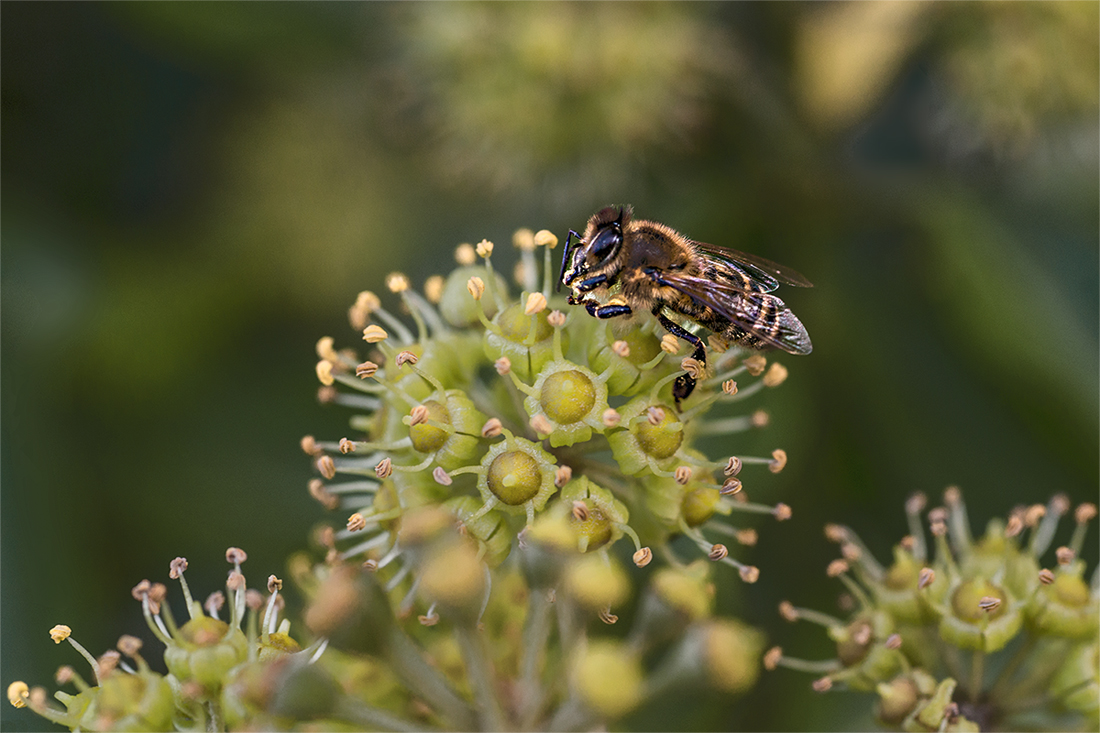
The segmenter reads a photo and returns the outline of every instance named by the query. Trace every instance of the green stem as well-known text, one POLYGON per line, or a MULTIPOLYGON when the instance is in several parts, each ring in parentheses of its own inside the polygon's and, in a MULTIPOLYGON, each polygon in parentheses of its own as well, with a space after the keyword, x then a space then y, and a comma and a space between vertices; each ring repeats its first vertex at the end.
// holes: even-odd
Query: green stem
POLYGON ((531 728, 542 704, 544 696, 538 678, 540 662, 544 660, 547 643, 550 633, 550 613, 551 603, 547 600, 545 589, 536 588, 531 590, 529 604, 529 615, 524 629, 523 640, 522 678, 521 693, 522 697, 520 717, 523 730, 531 728))
POLYGON ((959 651, 956 647, 946 643, 937 635, 936 642, 940 648, 941 653, 940 655, 947 668, 949 676, 956 680, 965 679, 960 658, 959 651))
POLYGON ((1049 644, 1044 653, 1028 660, 1027 671, 1025 677, 1014 685, 1010 685, 1004 690, 1002 699, 1009 700, 1015 700, 1033 697, 1050 684, 1050 680, 1064 660, 1065 652, 1068 647, 1068 640, 1059 639, 1054 642, 1056 646, 1052 651, 1049 644))
POLYGON ((985 654, 983 650, 979 649, 972 652, 971 667, 971 672, 968 692, 971 701, 976 702, 980 700, 983 686, 985 654))
POLYGON ((440 730, 420 723, 405 720, 397 717, 387 712, 350 697, 344 696, 338 701, 334 714, 334 718, 350 723, 359 728, 387 731, 399 731, 403 733, 413 733, 417 731, 435 731, 440 730))
POLYGON ((494 693, 491 664, 486 654, 481 637, 475 626, 466 624, 460 624, 455 627, 455 634, 466 669, 468 679, 479 709, 478 714, 481 731, 503 731, 508 729, 499 703, 494 693))
POLYGON ((102 683, 102 679, 100 679, 100 669, 98 661, 78 642, 70 635, 65 640, 88 661, 98 684, 102 683))
POLYGON ((399 628, 395 627, 390 632, 388 643, 388 659, 396 673, 414 694, 420 697, 445 718, 458 730, 476 730, 477 723, 473 710, 452 688, 440 671, 426 662, 418 646, 399 628))
POLYGON ((1028 711, 1045 706, 1051 702, 1049 694, 1044 693, 1029 697, 1015 698, 1010 701, 1005 703, 1002 707, 1002 711, 1006 713, 1015 713, 1024 711, 1028 711))
POLYGON ((998 699, 1006 687, 1010 684, 1015 673, 1028 657, 1036 644, 1037 638, 1034 634, 1028 634, 1022 645, 1016 651, 998 675, 991 688, 990 693, 990 699, 998 699))

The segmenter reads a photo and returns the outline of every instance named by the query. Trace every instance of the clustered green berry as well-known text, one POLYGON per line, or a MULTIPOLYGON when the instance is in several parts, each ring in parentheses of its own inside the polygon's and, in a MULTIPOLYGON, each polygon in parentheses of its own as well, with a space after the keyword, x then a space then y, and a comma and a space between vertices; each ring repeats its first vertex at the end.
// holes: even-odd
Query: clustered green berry
POLYGON ((894 564, 884 568, 868 553, 852 530, 834 524, 826 528, 827 537, 840 544, 843 557, 830 563, 828 573, 846 584, 854 609, 847 621, 784 602, 779 612, 790 621, 805 619, 823 625, 838 648, 836 658, 813 663, 787 656, 777 646, 766 654, 766 667, 784 666, 816 673, 815 690, 842 688, 877 694, 877 716, 882 723, 909 731, 1015 729, 1097 729, 1100 700, 1100 574, 1094 569, 1091 582, 1085 581, 1085 564, 1079 557, 1088 523, 1098 514, 1094 503, 1081 504, 1075 509, 1076 528, 1070 542, 1054 551, 1054 568, 1043 568, 1043 559, 1053 544, 1059 519, 1070 511, 1069 499, 1058 494, 1048 504, 1017 508, 1005 520, 991 519, 982 537, 972 537, 961 493, 953 486, 944 493, 944 505, 927 512, 935 553, 929 553, 920 519, 926 500, 917 494, 905 505, 912 533, 894 548, 894 564))

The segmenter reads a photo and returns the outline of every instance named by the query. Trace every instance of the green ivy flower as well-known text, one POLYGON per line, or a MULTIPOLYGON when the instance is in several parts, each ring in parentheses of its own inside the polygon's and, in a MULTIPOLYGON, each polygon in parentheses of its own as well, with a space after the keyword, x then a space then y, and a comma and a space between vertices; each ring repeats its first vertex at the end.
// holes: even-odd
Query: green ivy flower
POLYGON ((1100 576, 1095 570, 1090 584, 1084 580, 1085 564, 1078 559, 1088 523, 1098 514, 1095 504, 1084 503, 1075 509, 1076 529, 1069 544, 1055 550, 1055 569, 1042 568, 1042 560, 1052 544, 1059 520, 1071 508, 1065 495, 1057 495, 1047 504, 1015 509, 1006 520, 991 519, 982 537, 972 537, 961 493, 953 487, 944 492, 944 505, 927 512, 934 548, 932 560, 919 519, 927 500, 917 494, 905 504, 911 531, 894 550, 894 564, 884 568, 867 552, 854 531, 831 524, 825 534, 840 545, 843 558, 830 563, 828 573, 844 582, 857 609, 848 621, 783 602, 779 612, 789 620, 807 620, 822 625, 837 645, 837 658, 814 663, 787 656, 776 646, 764 660, 768 667, 784 666, 819 674, 813 687, 823 691, 838 686, 878 694, 878 715, 882 723, 912 731, 950 730, 1095 728, 1097 723, 1097 654, 1100 619, 1100 576))

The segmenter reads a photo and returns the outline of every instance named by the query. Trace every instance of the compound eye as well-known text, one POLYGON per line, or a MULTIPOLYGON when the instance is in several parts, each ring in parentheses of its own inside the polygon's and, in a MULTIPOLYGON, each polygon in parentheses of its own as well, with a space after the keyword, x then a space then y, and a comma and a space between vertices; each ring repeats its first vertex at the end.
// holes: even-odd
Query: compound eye
POLYGON ((607 261, 616 255, 620 248, 622 241, 622 234, 621 229, 617 226, 610 226, 601 230, 596 236, 589 250, 590 254, 595 260, 597 264, 601 264, 607 261))

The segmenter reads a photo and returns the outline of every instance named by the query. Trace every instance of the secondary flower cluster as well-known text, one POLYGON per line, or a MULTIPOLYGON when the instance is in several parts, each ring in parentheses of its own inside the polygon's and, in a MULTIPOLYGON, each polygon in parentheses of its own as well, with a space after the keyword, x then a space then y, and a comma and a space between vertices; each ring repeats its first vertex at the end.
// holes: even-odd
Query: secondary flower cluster
POLYGON ((755 544, 756 529, 731 524, 726 517, 767 514, 780 521, 790 516, 789 506, 750 503, 742 482, 782 470, 788 458, 781 449, 767 456, 734 455, 735 434, 767 425, 766 412, 711 417, 715 405, 735 404, 785 381, 785 367, 710 338, 712 373, 679 353, 683 346, 647 315, 630 321, 595 319, 555 294, 551 253, 558 239, 548 231, 520 230, 513 239, 520 254, 513 278, 522 291, 517 298, 492 263, 493 244, 461 245, 455 252, 459 267, 448 276, 428 279, 422 295, 398 272, 385 281, 414 325, 410 328, 372 292, 361 293, 348 314, 368 350, 338 349, 332 337, 318 342, 320 400, 355 408, 350 434, 337 440, 302 439, 319 475, 308 487, 313 498, 348 518, 342 528, 321 527, 316 536, 327 559, 300 576, 314 599, 307 625, 338 649, 383 657, 392 669, 402 669, 401 654, 427 654, 436 669, 456 645, 470 684, 473 706, 452 689, 462 677, 436 681, 434 697, 421 690, 401 709, 416 719, 415 701, 429 704, 417 720, 446 726, 519 727, 593 725, 620 717, 659 690, 687 681, 709 679, 722 689, 743 689, 755 679, 760 638, 737 622, 711 618, 709 568, 730 565, 744 582, 756 582, 759 570, 733 557, 726 543, 755 544), (628 556, 645 591, 627 642, 587 636, 588 619, 613 624, 631 597, 631 573, 620 562, 628 556), (414 610, 423 628, 410 630, 421 649, 388 638, 414 610), (694 394, 677 408, 672 383, 686 370, 699 381, 694 394), (726 455, 710 460, 696 445, 700 437, 727 435, 726 455), (667 647, 664 666, 641 663, 655 643, 667 647), (493 633, 476 633, 493 622, 504 624, 493 633), (362 636, 371 637, 337 644, 342 635, 362 636), (646 568, 656 556, 666 569, 646 568))
POLYGON ((844 582, 853 611, 846 620, 784 602, 779 611, 788 621, 805 620, 822 625, 836 644, 837 658, 816 662, 793 659, 776 646, 765 655, 765 667, 784 666, 820 675, 812 685, 819 691, 839 688, 877 693, 877 718, 886 725, 912 731, 955 730, 1097 730, 1100 699, 1100 572, 1094 570, 1090 583, 1084 579, 1085 563, 1079 558, 1088 524, 1097 514, 1097 506, 1086 502, 1075 509, 1076 528, 1068 545, 1056 548, 1054 568, 1043 568, 1042 559, 1052 545, 1059 520, 1071 510, 1067 497, 1058 494, 1047 504, 1015 508, 1006 520, 992 519, 983 537, 973 538, 960 491, 953 487, 944 491, 944 503, 927 514, 935 555, 930 559, 920 518, 926 503, 924 495, 914 495, 905 505, 911 531, 894 549, 894 562, 887 568, 874 559, 849 527, 827 526, 826 536, 840 545, 842 557, 828 565, 828 574, 844 582))
POLYGON ((184 575, 188 562, 178 557, 170 565, 170 577, 180 582, 189 619, 179 626, 167 601, 167 586, 144 580, 132 589, 132 596, 140 602, 149 630, 165 647, 163 658, 169 674, 156 673, 141 654, 142 640, 128 634, 120 638, 116 649, 95 657, 73 638, 71 628, 60 624, 49 631, 56 644, 66 640, 90 663, 93 685, 67 664, 57 671, 56 683, 75 687, 76 695, 60 690, 53 694, 63 707, 48 704, 45 689, 17 681, 8 686, 8 699, 16 707, 27 707, 47 719, 75 730, 220 730, 238 727, 269 707, 270 687, 314 662, 323 648, 323 643, 304 650, 289 635, 289 620, 280 619, 282 581, 272 574, 267 581, 267 595, 248 587, 240 566, 248 557, 240 548, 228 548, 225 559, 232 564, 224 592, 211 593, 202 605, 193 598, 184 575), (131 658, 133 667, 122 658, 131 658))

